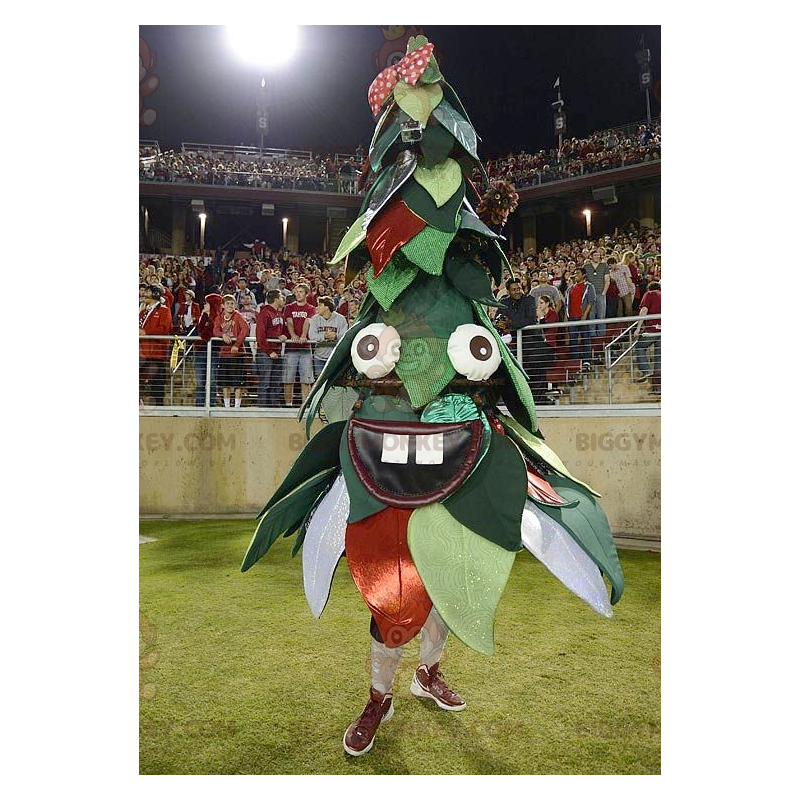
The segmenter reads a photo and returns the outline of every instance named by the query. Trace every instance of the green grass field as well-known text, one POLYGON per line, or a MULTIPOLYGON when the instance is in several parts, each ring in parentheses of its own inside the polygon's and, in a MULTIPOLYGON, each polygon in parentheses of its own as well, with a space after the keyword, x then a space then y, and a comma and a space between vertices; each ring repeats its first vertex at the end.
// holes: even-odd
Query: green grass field
POLYGON ((159 539, 140 546, 140 768, 141 774, 660 774, 660 555, 640 552, 621 552, 627 587, 611 621, 603 620, 564 588, 527 550, 519 553, 497 613, 494 657, 471 651, 451 635, 442 664, 448 682, 469 701, 466 711, 451 714, 411 695, 408 689, 418 653, 417 641, 407 645, 395 687, 395 717, 380 729, 372 752, 357 759, 347 756, 340 745, 345 728, 364 708, 368 691, 369 613, 341 561, 323 618, 314 620, 303 596, 301 556, 290 559, 290 540, 282 540, 245 575, 238 570, 255 524, 248 521, 167 522, 141 522, 140 533, 159 539))

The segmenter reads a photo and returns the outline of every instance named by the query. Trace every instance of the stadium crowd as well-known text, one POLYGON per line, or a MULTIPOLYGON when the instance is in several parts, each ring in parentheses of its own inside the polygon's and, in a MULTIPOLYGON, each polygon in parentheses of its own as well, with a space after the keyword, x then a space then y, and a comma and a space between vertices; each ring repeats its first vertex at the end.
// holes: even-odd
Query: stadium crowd
MULTIPOLYGON (((490 180, 503 179, 512 183, 519 189, 583 175, 660 159, 661 130, 659 121, 655 121, 651 126, 639 125, 636 133, 626 134, 618 130, 597 131, 584 138, 570 138, 563 142, 560 152, 556 149, 548 151, 543 149, 534 155, 521 151, 501 159, 487 162, 486 167, 490 180)), ((481 176, 476 169, 473 179, 479 188, 483 188, 481 176)))
MULTIPOLYGON (((352 324, 367 288, 364 270, 347 286, 342 269, 327 264, 333 254, 300 254, 282 250, 273 251, 257 240, 250 257, 139 255, 139 335, 194 335, 206 342, 215 337, 224 339, 214 344, 210 403, 215 404, 218 382, 226 405, 230 403, 230 389, 234 389, 233 402, 238 407, 247 381, 258 386, 258 405, 292 406, 295 379, 299 376, 301 397, 305 397, 335 342, 352 324)), ((657 287, 658 309, 650 298, 648 313, 660 313, 660 227, 639 230, 634 225, 591 240, 578 239, 545 248, 539 254, 516 251, 509 256, 511 267, 496 295, 508 308, 489 310, 497 329, 506 335, 529 325, 589 319, 608 319, 639 314, 644 298, 657 287)), ((140 394, 162 405, 171 342, 145 339, 140 344, 140 394)), ((548 402, 540 363, 555 364, 556 334, 538 332, 533 347, 534 359, 526 358, 535 394, 538 402, 548 402)), ((606 326, 599 322, 594 330, 576 328, 580 336, 559 331, 559 342, 567 346, 572 359, 589 361, 592 334, 604 335, 606 326)), ((206 366, 205 346, 195 346, 196 405, 204 406, 206 366)), ((652 386, 660 392, 659 351, 652 370, 659 372, 652 386)), ((648 326, 648 332, 660 335, 660 323, 648 326)))
POLYGON ((139 171, 141 181, 224 185, 272 189, 290 189, 314 191, 339 191, 354 192, 360 172, 356 155, 338 163, 329 155, 317 155, 310 159, 295 156, 277 157, 269 155, 254 159, 244 159, 225 153, 208 151, 164 152, 140 148, 139 171))
MULTIPOLYGON (((278 157, 271 155, 247 159, 235 157, 229 153, 197 150, 181 152, 171 150, 164 152, 152 147, 140 147, 139 154, 140 181, 152 181, 240 186, 254 188, 355 192, 363 160, 364 148, 359 146, 354 156, 338 163, 331 155, 318 154, 309 159, 296 156, 278 157)), ((660 119, 650 125, 639 124, 637 130, 611 129, 594 132, 586 137, 575 137, 564 140, 560 149, 540 150, 533 155, 524 151, 485 163, 490 180, 502 179, 513 183, 519 189, 555 181, 656 160, 661 158, 661 134, 660 119)), ((485 189, 482 177, 476 168, 472 179, 479 191, 485 189)))

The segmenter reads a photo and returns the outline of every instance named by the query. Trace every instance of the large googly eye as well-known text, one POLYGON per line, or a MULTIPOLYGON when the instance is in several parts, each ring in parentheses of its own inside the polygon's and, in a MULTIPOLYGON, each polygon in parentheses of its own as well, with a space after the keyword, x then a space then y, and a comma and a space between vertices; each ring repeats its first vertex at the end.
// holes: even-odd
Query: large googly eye
POLYGON ((357 370, 372 380, 386 376, 393 370, 399 359, 401 342, 400 336, 395 328, 381 323, 374 323, 367 326, 357 334, 351 346, 351 359, 357 370))
POLYGON ((454 368, 461 374, 474 381, 482 381, 488 379, 497 369, 501 362, 501 358, 498 346, 491 334, 486 328, 473 324, 465 324, 457 327, 448 340, 448 356, 454 368))

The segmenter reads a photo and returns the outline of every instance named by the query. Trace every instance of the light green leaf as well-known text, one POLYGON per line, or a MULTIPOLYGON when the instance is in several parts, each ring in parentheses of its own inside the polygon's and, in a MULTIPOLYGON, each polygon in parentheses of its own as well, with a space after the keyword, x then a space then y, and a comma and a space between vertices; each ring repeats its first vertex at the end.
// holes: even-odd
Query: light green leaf
POLYGON ((433 116, 445 129, 451 133, 467 152, 477 160, 477 135, 472 125, 459 114, 445 99, 433 111, 433 116))
POLYGON ((439 209, 447 202, 461 186, 462 176, 461 170, 457 162, 449 158, 440 164, 427 168, 418 165, 412 177, 429 193, 439 209))
POLYGON ((329 263, 333 265, 338 263, 363 242, 366 237, 366 233, 363 229, 363 221, 366 214, 361 214, 355 221, 346 232, 339 245, 333 258, 329 263))
POLYGON ((428 119, 433 111, 443 99, 443 92, 438 83, 423 85, 412 86, 401 80, 394 86, 393 95, 400 108, 408 114, 411 118, 420 122, 424 128, 427 123, 428 119))
POLYGON ((417 570, 433 603, 452 632, 467 645, 485 654, 492 655, 494 650, 493 636, 495 612, 506 583, 516 554, 480 536, 457 521, 442 504, 435 503, 415 509, 408 522, 407 540, 417 570))

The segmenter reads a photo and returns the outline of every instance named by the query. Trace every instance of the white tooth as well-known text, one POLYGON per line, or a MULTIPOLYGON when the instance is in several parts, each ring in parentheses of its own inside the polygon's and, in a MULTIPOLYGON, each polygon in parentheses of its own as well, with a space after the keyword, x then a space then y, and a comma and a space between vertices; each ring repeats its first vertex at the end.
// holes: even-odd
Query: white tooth
POLYGON ((443 464, 443 433, 432 434, 416 435, 416 455, 415 462, 419 465, 443 464))
POLYGON ((404 464, 408 463, 408 458, 409 436, 384 433, 382 441, 382 449, 381 462, 388 463, 404 464))

